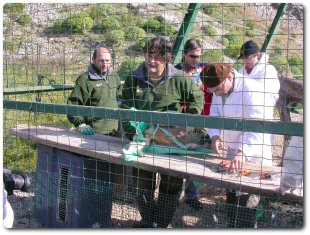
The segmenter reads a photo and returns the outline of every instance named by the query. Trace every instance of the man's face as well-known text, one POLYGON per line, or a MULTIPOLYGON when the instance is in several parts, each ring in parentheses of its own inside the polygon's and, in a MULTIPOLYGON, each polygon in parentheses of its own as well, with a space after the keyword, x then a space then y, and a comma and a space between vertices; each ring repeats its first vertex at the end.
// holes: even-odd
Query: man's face
POLYGON ((196 67, 200 61, 202 54, 202 49, 200 48, 197 49, 189 51, 186 53, 184 53, 184 60, 185 64, 186 64, 192 68, 196 68, 196 67))
POLYGON ((93 64, 96 68, 97 70, 101 72, 101 74, 106 74, 108 71, 111 65, 111 55, 108 50, 104 49, 105 48, 102 48, 98 49, 96 58, 93 58, 93 64))
POLYGON ((217 96, 227 96, 231 90, 231 89, 233 85, 233 76, 235 75, 231 72, 225 80, 217 86, 216 87, 208 88, 207 89, 208 92, 213 93, 217 96))
POLYGON ((159 54, 159 53, 148 52, 146 53, 145 54, 145 62, 146 68, 150 74, 160 74, 165 68, 166 64, 165 57, 159 54))
POLYGON ((253 69, 256 64, 257 64, 259 60, 259 55, 261 54, 257 53, 252 55, 251 55, 247 58, 243 59, 244 65, 247 69, 253 69))

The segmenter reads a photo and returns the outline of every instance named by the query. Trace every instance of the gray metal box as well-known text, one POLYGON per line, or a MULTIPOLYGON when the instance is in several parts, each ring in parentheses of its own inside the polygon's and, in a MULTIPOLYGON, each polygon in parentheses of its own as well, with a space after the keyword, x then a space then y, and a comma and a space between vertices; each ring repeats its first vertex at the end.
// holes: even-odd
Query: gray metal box
POLYGON ((113 176, 111 173, 111 164, 107 162, 87 157, 67 151, 40 144, 38 147, 38 155, 35 184, 35 197, 34 214, 43 227, 54 228, 80 228, 103 227, 109 227, 111 220, 113 185, 113 176))

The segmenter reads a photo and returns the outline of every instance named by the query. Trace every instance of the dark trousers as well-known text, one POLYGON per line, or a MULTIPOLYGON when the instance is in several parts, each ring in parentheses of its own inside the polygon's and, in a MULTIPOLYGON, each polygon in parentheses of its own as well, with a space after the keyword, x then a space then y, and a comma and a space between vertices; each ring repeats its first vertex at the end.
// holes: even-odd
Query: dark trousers
POLYGON ((237 196, 235 191, 226 190, 226 210, 228 218, 228 227, 233 228, 254 228, 256 224, 256 217, 257 207, 259 203, 260 199, 259 196, 251 194, 241 195, 242 196, 237 196))
POLYGON ((148 226, 146 227, 152 227, 154 221, 159 228, 166 228, 172 220, 174 213, 176 209, 179 193, 182 189, 183 179, 163 174, 160 175, 159 196, 158 194, 157 204, 154 199, 154 195, 156 186, 156 172, 152 172, 136 168, 133 168, 133 173, 135 185, 138 188, 137 199, 139 211, 142 218, 142 222, 148 226))

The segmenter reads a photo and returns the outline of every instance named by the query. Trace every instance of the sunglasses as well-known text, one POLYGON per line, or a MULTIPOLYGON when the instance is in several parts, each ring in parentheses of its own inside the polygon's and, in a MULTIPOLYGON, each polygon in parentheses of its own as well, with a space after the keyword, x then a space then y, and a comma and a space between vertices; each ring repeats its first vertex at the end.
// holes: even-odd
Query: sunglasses
POLYGON ((191 54, 188 56, 194 59, 197 59, 201 57, 201 55, 193 55, 191 54))

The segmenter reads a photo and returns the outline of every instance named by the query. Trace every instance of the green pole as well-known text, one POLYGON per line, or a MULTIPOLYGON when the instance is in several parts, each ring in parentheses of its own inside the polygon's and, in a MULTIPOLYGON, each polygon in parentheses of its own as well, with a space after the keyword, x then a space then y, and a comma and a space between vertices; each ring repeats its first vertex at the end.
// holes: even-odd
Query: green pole
POLYGON ((274 33, 278 28, 280 24, 280 19, 285 11, 286 11, 288 4, 284 3, 281 3, 279 7, 276 15, 274 19, 268 34, 267 35, 267 36, 262 47, 261 52, 266 52, 266 51, 268 48, 270 43, 274 36, 274 33))
POLYGON ((183 20, 182 24, 178 33, 176 41, 173 48, 173 53, 175 57, 174 62, 175 65, 181 61, 183 47, 186 40, 189 39, 189 36, 192 30, 193 24, 195 21, 198 11, 201 7, 201 3, 190 3, 186 14, 183 20))

